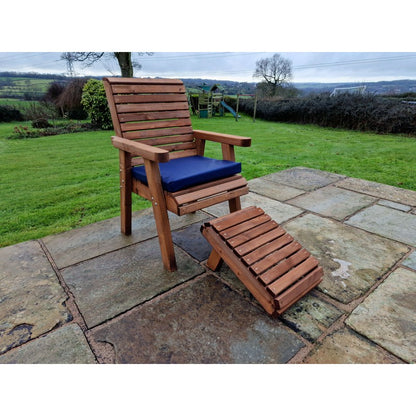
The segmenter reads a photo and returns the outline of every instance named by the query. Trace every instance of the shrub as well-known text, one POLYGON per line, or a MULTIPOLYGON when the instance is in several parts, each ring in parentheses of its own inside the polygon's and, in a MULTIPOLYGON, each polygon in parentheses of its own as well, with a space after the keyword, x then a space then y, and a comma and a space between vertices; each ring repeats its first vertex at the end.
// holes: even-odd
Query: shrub
POLYGON ((33 120, 31 124, 33 128, 48 128, 53 126, 50 124, 46 118, 38 118, 40 119, 33 120))
POLYGON ((62 94, 65 88, 64 84, 60 82, 55 81, 50 84, 47 91, 44 96, 43 95, 41 102, 49 105, 53 105, 61 114, 62 117, 63 115, 63 109, 59 107, 58 103, 60 95, 62 94))
POLYGON ((81 132, 94 130, 93 126, 89 123, 84 123, 71 121, 71 122, 63 121, 52 127, 48 122, 49 127, 41 127, 41 125, 34 125, 38 123, 32 123, 32 127, 36 128, 33 130, 26 126, 15 126, 12 134, 5 138, 10 139, 17 139, 34 138, 64 134, 81 132))
POLYGON ((54 119, 58 116, 55 106, 50 103, 43 101, 39 102, 32 102, 24 111, 24 116, 25 120, 53 119, 54 119))
POLYGON ((20 111, 12 107, 8 106, 0 106, 0 122, 21 121, 23 120, 23 117, 20 111))
POLYGON ((56 101, 57 106, 62 109, 63 114, 67 117, 71 119, 83 120, 87 118, 87 113, 84 109, 81 103, 83 88, 86 83, 85 79, 76 78, 71 81, 66 85, 64 89, 60 94, 56 101))
POLYGON ((92 124, 104 130, 108 130, 113 128, 109 109, 103 83, 95 79, 91 79, 84 85, 81 102, 91 119, 92 124))

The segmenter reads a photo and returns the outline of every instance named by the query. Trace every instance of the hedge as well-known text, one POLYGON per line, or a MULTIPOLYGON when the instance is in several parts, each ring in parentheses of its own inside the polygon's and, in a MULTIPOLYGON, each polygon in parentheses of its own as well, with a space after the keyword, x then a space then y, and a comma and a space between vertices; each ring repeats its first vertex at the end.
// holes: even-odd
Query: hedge
MULTIPOLYGON (((307 97, 284 100, 261 100, 257 103, 256 118, 272 121, 306 124, 314 124, 324 127, 340 128, 363 131, 370 131, 378 133, 406 134, 416 136, 416 104, 405 103, 400 100, 368 95, 347 94, 331 97, 327 94, 321 94, 307 97)), ((239 111, 251 115, 253 114, 254 100, 239 100, 239 111)))

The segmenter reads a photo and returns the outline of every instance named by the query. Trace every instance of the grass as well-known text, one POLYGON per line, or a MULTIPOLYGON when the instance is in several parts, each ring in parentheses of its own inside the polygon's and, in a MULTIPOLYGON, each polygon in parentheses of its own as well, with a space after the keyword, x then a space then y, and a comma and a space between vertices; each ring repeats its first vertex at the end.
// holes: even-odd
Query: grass
MULTIPOLYGON (((10 140, 3 139, 12 132, 15 125, 31 125, 24 123, 0 123, 0 247, 57 233, 119 215, 118 151, 111 146, 110 139, 112 132, 102 131, 69 134, 32 139, 10 140)), ((193 118, 193 128, 248 136, 252 137, 252 148, 236 149, 237 159, 242 162, 244 177, 250 179, 295 166, 304 166, 416 190, 416 139, 403 136, 381 135, 315 127, 275 123, 258 120, 254 123, 247 117, 243 117, 237 122, 228 114, 223 118, 203 119, 193 118)), ((220 145, 208 143, 206 156, 220 157, 220 145)), ((150 207, 150 203, 136 196, 132 199, 134 210, 150 207)))
POLYGON ((25 111, 26 109, 30 108, 30 106, 35 104, 38 102, 34 101, 25 101, 20 99, 6 98, 0 98, 0 106, 9 106, 21 111, 25 111))

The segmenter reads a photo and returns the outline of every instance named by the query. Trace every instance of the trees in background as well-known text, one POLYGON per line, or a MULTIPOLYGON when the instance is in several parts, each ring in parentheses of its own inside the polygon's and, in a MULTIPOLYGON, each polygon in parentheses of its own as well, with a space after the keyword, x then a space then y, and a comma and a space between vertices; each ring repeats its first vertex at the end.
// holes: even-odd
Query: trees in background
MULTIPOLYGON (((284 94, 290 90, 284 91, 284 88, 289 88, 289 82, 292 77, 292 64, 290 60, 283 58, 280 54, 276 53, 273 56, 261 59, 256 62, 256 68, 253 76, 257 78, 261 78, 262 80, 257 86, 259 92, 261 96, 269 97, 273 97, 277 95, 288 95, 284 94)), ((294 91, 292 86, 291 90, 292 96, 294 91)))
MULTIPOLYGON (((75 74, 73 62, 80 62, 87 66, 91 66, 100 60, 105 57, 111 57, 117 60, 121 73, 121 77, 134 77, 134 69, 138 70, 142 67, 140 63, 132 58, 132 52, 66 52, 61 55, 61 59, 66 61, 69 75, 74 76, 75 74)), ((140 56, 145 54, 152 55, 150 52, 136 52, 140 56)))

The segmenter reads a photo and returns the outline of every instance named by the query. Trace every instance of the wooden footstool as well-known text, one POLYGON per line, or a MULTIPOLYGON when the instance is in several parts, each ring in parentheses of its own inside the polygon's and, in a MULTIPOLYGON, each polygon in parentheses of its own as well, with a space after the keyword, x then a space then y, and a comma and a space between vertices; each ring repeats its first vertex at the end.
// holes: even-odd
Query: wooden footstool
POLYGON ((317 260, 269 216, 259 207, 249 207, 213 220, 204 224, 201 228, 201 232, 213 248, 207 264, 210 269, 215 271, 220 265, 223 259, 225 262, 269 314, 274 316, 279 315, 319 284, 322 280, 323 270, 319 265, 317 260))

